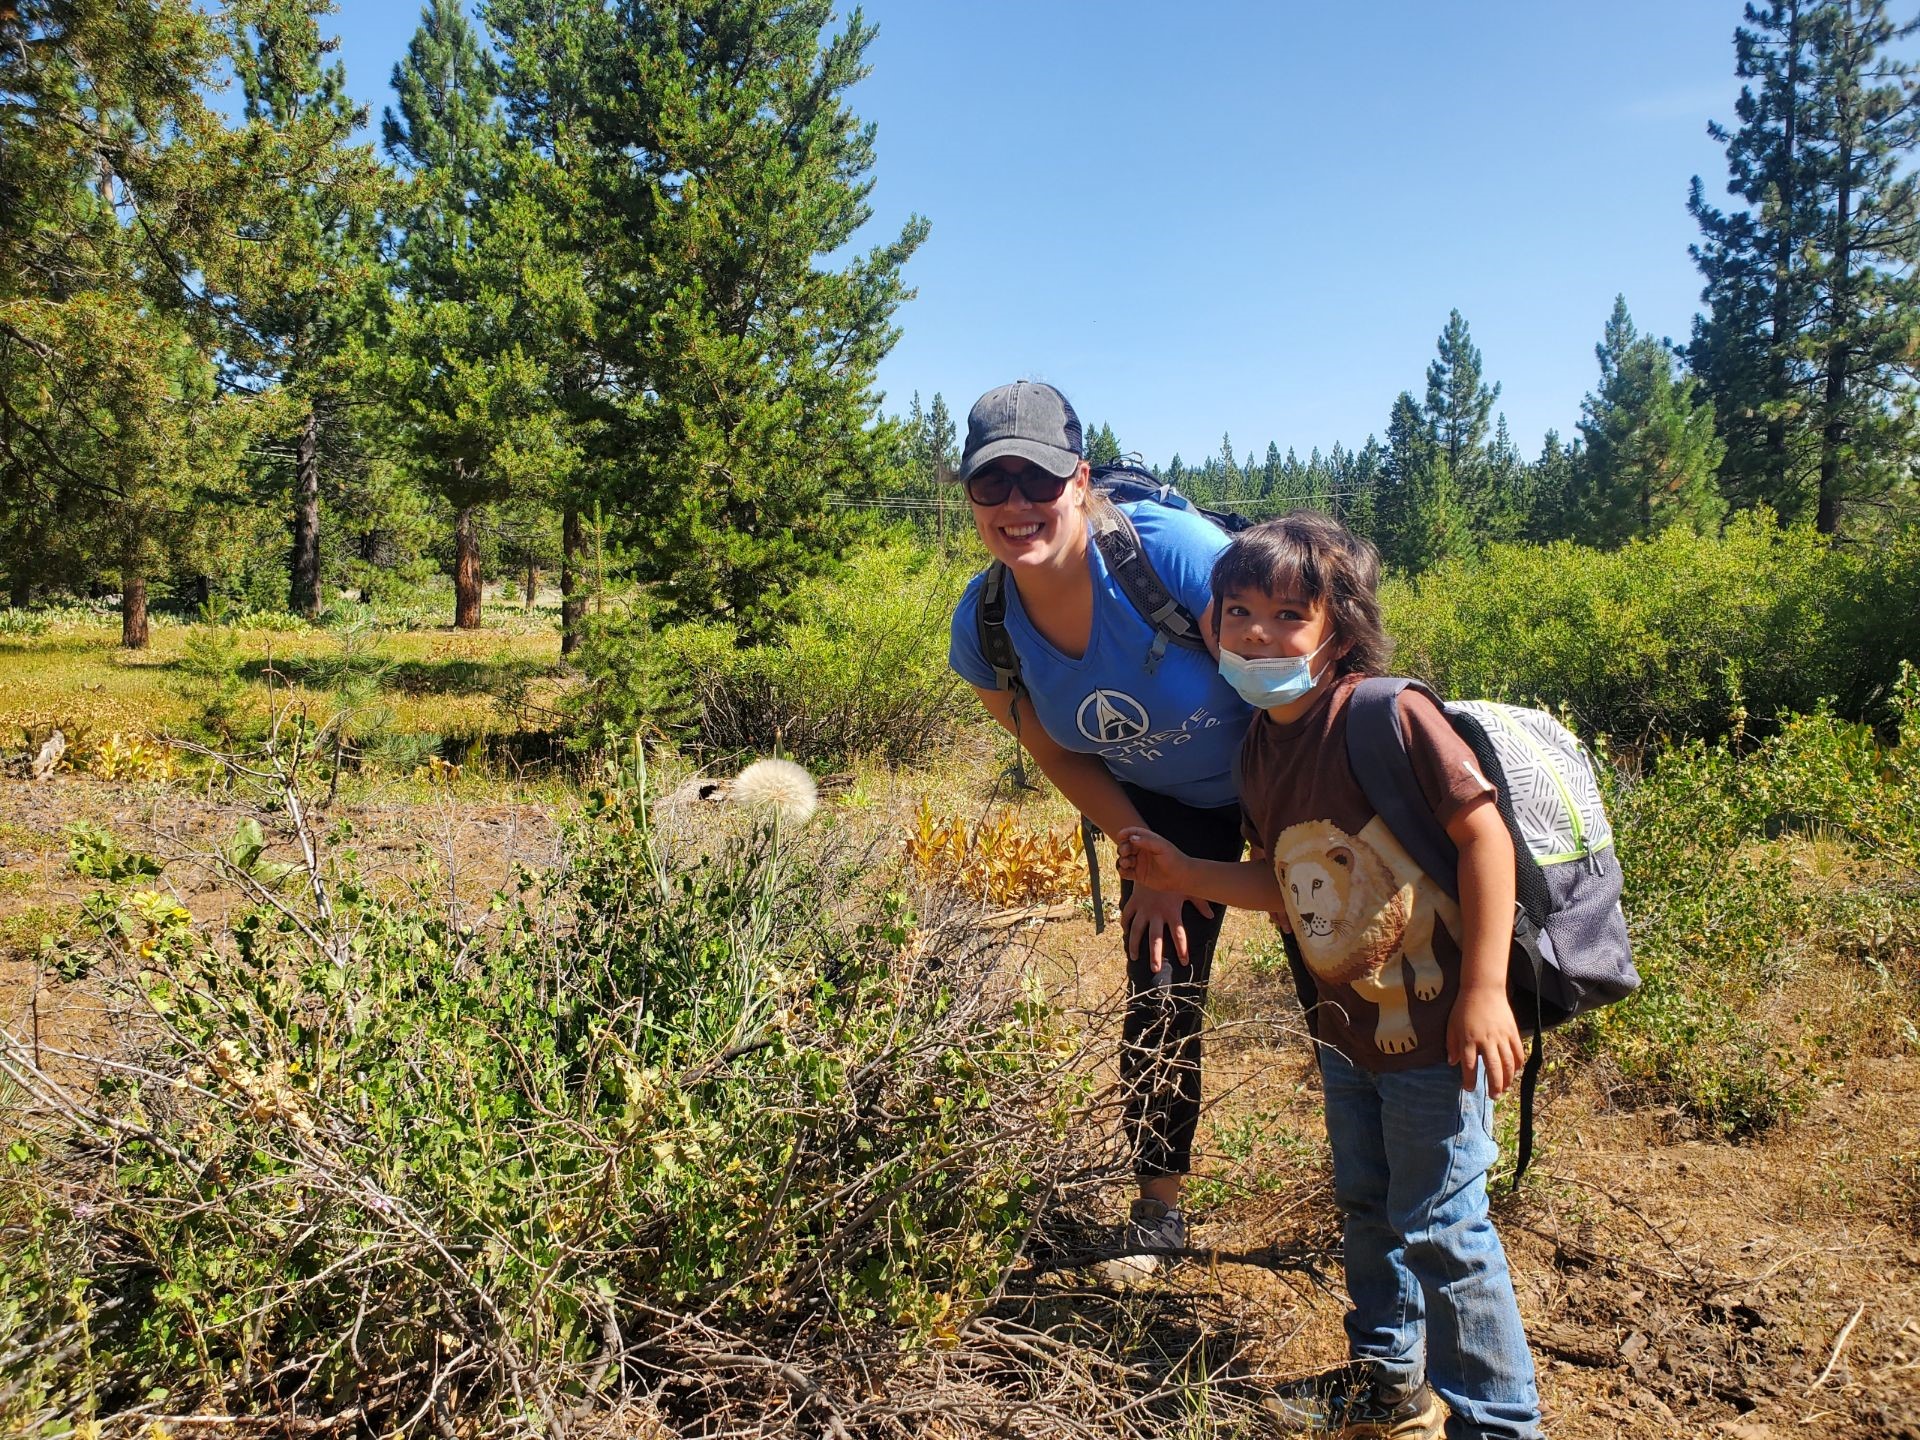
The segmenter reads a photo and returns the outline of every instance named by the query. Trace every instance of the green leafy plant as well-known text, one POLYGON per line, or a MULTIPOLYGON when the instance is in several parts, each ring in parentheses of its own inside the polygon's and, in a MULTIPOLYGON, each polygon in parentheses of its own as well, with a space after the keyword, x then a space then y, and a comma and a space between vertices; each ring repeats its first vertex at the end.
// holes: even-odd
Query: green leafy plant
POLYGON ((742 647, 731 627, 712 623, 653 628, 642 610, 595 627, 578 660, 589 682, 577 700, 583 739, 604 746, 644 728, 663 731, 710 752, 779 751, 814 766, 840 765, 860 755, 902 763, 923 756, 952 734, 964 693, 946 661, 950 615, 968 572, 960 565, 922 548, 897 544, 858 552, 836 578, 809 581, 796 592, 787 623, 766 643, 742 647))
MULTIPOLYGON (((794 1371, 847 1365, 877 1335, 896 1353, 951 1343, 996 1292, 1059 1174, 1083 1170, 1084 1064, 1074 1029, 1002 951, 964 931, 921 922, 897 892, 847 907, 841 860, 761 828, 706 852, 655 827, 639 773, 609 774, 568 832, 566 863, 494 896, 484 917, 449 911, 443 879, 430 871, 395 889, 370 885, 351 850, 316 859, 303 887, 268 896, 213 932, 157 891, 130 892, 118 905, 119 980, 144 996, 143 1042, 103 1059, 83 1103, 53 1088, 17 1047, 0 1046, 0 1071, 32 1097, 13 1133, 73 1182, 35 1195, 23 1224, 46 1237, 86 1224, 88 1242, 0 1257, 0 1313, 17 1296, 29 1349, 59 1334, 68 1358, 19 1420, 37 1423, 92 1394, 107 1412, 159 1392, 243 1414, 275 1403, 270 1376, 301 1373, 306 1404, 332 1413, 359 1404, 381 1429, 406 1428, 425 1391, 457 1392, 482 1430, 513 1422, 553 1429, 559 1411, 607 1389, 693 1372, 717 1377, 706 1407, 778 1378, 766 1356, 794 1371)), ((264 836, 244 825, 225 852, 236 871, 258 871, 264 836)), ((287 790, 288 813, 313 849, 296 791, 287 790)))
POLYGON ((1392 580, 1381 589, 1384 620, 1397 645, 1395 668, 1432 680, 1443 693, 1569 707, 1584 734, 1606 733, 1636 741, 1727 735, 1741 711, 1770 727, 1776 714, 1813 711, 1829 696, 1838 714, 1878 722, 1900 658, 1920 652, 1920 532, 1908 531, 1870 549, 1836 549, 1811 529, 1780 529, 1765 515, 1732 520, 1722 536, 1696 536, 1682 526, 1608 553, 1561 542, 1545 546, 1493 546, 1480 558, 1447 562, 1414 580, 1392 580))
POLYGON ((152 856, 128 848, 110 832, 91 822, 82 820, 71 823, 64 830, 70 866, 76 875, 115 884, 134 879, 159 875, 161 866, 152 856))
POLYGON ((1617 1064, 1629 1091, 1656 1103, 1672 1104, 1722 1133, 1736 1136, 1764 1131, 1802 1110, 1833 1047, 1795 1045, 1783 1032, 1774 999, 1795 974, 1794 953, 1813 943, 1845 951, 1858 940, 1846 917, 1863 906, 1877 915, 1878 953, 1868 952, 1887 977, 1877 1003, 1910 1025, 1917 968, 1913 948, 1900 940, 1920 928, 1920 893, 1903 881, 1920 852, 1920 679, 1911 665, 1902 665, 1892 691, 1896 743, 1881 744, 1871 729, 1821 711, 1792 718, 1751 750, 1735 737, 1718 743, 1690 742, 1663 754, 1645 779, 1619 787, 1611 800, 1626 883, 1626 906, 1644 986, 1639 995, 1581 1021, 1578 1033, 1617 1064), (1796 862, 1810 838, 1874 858, 1875 870, 1851 885, 1807 884, 1796 862))

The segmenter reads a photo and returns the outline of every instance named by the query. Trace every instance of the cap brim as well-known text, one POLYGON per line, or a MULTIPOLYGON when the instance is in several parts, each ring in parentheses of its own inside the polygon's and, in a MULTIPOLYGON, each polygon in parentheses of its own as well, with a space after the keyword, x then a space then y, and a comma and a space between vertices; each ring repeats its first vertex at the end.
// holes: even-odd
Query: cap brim
POLYGON ((989 443, 963 461, 959 479, 964 482, 992 461, 1009 456, 1020 458, 1059 478, 1070 478, 1082 462, 1082 457, 1067 449, 1021 438, 1007 438, 989 443))

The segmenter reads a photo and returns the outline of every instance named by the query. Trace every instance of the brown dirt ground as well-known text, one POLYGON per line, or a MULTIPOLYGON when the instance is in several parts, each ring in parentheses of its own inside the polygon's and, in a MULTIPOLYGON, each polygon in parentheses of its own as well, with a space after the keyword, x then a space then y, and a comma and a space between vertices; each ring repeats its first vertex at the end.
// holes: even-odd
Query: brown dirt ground
MULTIPOLYGON (((1522 1193, 1495 1206, 1537 1356, 1551 1433, 1561 1440, 1696 1436, 1749 1440, 1794 1435, 1920 1440, 1920 1058, 1868 1044, 1825 1066, 1826 1082, 1807 1114, 1763 1140, 1733 1146, 1690 1135, 1674 1115, 1618 1108, 1595 1066, 1562 1065, 1542 1090, 1539 1155, 1522 1193)), ((1317 1258, 1318 1276, 1249 1264, 1182 1265, 1164 1284, 1218 1301, 1208 1312, 1232 1314, 1260 1373, 1292 1376, 1338 1359, 1342 1351, 1336 1222, 1327 1189, 1314 1072, 1306 1046, 1284 1019, 1296 1013, 1285 977, 1263 973, 1264 919, 1230 916, 1215 970, 1202 1159, 1192 1197, 1199 1246, 1317 1258)), ((243 807, 183 791, 64 778, 42 785, 0 780, 0 1020, 17 1034, 35 1024, 48 1045, 83 1040, 101 1025, 98 996, 40 973, 33 906, 75 906, 90 885, 68 869, 61 827, 83 817, 164 858, 207 852, 248 813, 243 807)), ((477 904, 521 862, 538 867, 556 854, 555 825, 542 805, 450 802, 353 806, 354 842, 371 870, 401 876, 424 846, 454 861, 448 891, 455 904, 477 904)), ((1119 943, 1081 918, 1038 925, 1021 937, 1077 1002, 1096 1006, 1119 986, 1119 943)), ((178 866, 166 872, 197 917, 214 920, 236 897, 178 866)), ((861 824, 895 825, 912 807, 890 782, 858 800, 861 824)), ((1814 972, 1800 1007, 1830 1003, 1839 982, 1814 972)), ((948 783, 941 796, 964 809, 982 795, 948 783)))
MULTIPOLYGON (((1793 1435, 1920 1440, 1920 1058, 1864 1054, 1828 1065, 1828 1080, 1806 1114, 1762 1140, 1733 1145, 1692 1136, 1676 1116, 1616 1107, 1596 1066, 1561 1065, 1541 1087, 1535 1161, 1519 1196, 1500 1195, 1495 1208, 1538 1364, 1549 1433, 1561 1440, 1709 1436, 1756 1440, 1793 1435)), ((1194 1187, 1195 1245, 1241 1253, 1275 1245, 1282 1255, 1325 1254, 1338 1246, 1338 1224, 1326 1181, 1316 1073, 1305 1038, 1264 1018, 1297 1015, 1289 980, 1256 964, 1268 945, 1264 918, 1230 916, 1214 970, 1200 1174, 1217 1182, 1194 1187)), ((1269 1337, 1254 1349, 1267 1372, 1294 1376, 1343 1358, 1338 1261, 1328 1260, 1322 1286, 1293 1273, 1247 1266, 1187 1267, 1169 1283, 1225 1291, 1247 1330, 1269 1337)), ((1035 948, 1078 973, 1083 990, 1120 983, 1119 949, 1113 930, 1096 940, 1089 920, 1050 924, 1035 948)), ((1833 988, 1817 972, 1807 978, 1812 1003, 1833 988)), ((1504 1126, 1514 1125, 1517 1098, 1501 1103, 1504 1126)))

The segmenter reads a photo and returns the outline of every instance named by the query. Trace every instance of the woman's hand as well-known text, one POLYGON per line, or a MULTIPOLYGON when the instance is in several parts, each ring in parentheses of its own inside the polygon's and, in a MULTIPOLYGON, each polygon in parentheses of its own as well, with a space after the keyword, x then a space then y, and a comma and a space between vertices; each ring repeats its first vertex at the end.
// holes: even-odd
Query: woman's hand
POLYGON ((1182 912, 1184 905, 1190 901, 1202 915, 1211 918, 1215 911, 1208 901, 1176 891, 1159 889, 1135 882, 1122 909, 1122 919, 1126 928, 1128 955, 1147 953, 1150 973, 1158 975, 1165 960, 1165 942, 1170 936, 1174 954, 1183 966, 1189 963, 1187 935, 1182 912))
POLYGON ((1449 1062, 1460 1067, 1462 1089, 1473 1089, 1477 1064, 1486 1065, 1488 1098, 1497 1098, 1508 1088, 1525 1063, 1525 1048, 1505 988, 1482 987, 1463 989, 1455 1002, 1448 1024, 1447 1051, 1449 1062))

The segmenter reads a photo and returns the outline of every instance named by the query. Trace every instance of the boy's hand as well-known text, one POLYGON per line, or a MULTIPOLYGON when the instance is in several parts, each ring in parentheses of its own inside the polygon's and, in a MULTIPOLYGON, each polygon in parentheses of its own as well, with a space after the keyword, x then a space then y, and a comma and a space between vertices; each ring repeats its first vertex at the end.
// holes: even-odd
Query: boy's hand
MULTIPOLYGON (((1176 957, 1183 966, 1189 963, 1183 907, 1188 901, 1188 887, 1182 874, 1188 857, 1163 837, 1140 826, 1121 830, 1116 838, 1116 868, 1133 886, 1123 910, 1130 953, 1145 951, 1152 974, 1158 975, 1167 959, 1176 957), (1165 955, 1165 940, 1172 941, 1173 957, 1165 955)), ((1213 916, 1212 904, 1194 896, 1190 901, 1203 916, 1213 916)))
POLYGON ((1156 833, 1141 827, 1131 827, 1120 831, 1116 844, 1118 873, 1137 885, 1165 891, 1184 892, 1188 889, 1183 871, 1187 858, 1177 847, 1156 833))
POLYGON ((1479 987, 1463 990, 1456 1001, 1448 1024, 1447 1051, 1449 1062, 1460 1067, 1462 1089, 1473 1089, 1478 1064, 1486 1065, 1488 1098, 1496 1098, 1506 1091, 1525 1063, 1525 1050, 1513 1012, 1503 988, 1479 987))

